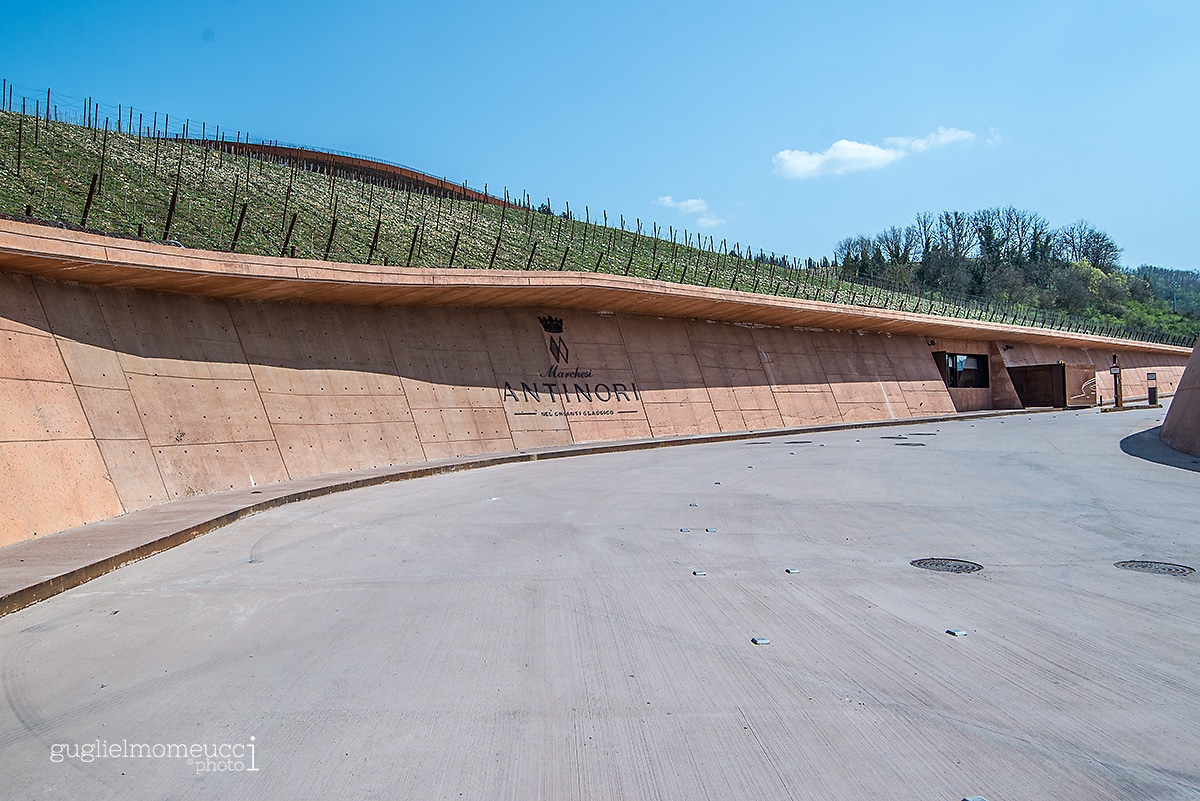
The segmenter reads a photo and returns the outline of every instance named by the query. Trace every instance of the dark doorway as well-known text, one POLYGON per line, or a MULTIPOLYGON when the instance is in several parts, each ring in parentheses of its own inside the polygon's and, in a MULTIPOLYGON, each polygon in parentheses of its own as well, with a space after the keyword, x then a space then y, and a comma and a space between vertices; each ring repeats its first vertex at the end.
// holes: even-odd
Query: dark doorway
POLYGON ((1025 408, 1038 407, 1066 407, 1065 364, 1050 364, 1018 367, 1008 367, 1009 374, 1020 401, 1025 408))
POLYGON ((1054 407, 1061 408, 1094 406, 1096 401, 1095 379, 1096 375, 1094 366, 1089 364, 1070 364, 1059 363, 1052 364, 1025 366, 1009 366, 1007 370, 1023 407, 1054 407))

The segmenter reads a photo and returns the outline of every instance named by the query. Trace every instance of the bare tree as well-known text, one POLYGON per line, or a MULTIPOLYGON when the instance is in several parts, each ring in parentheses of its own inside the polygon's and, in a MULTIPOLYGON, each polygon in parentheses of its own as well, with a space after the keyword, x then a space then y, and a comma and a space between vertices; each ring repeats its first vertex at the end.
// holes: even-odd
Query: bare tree
POLYGON ((933 250, 936 233, 937 219, 931 212, 922 212, 917 215, 913 226, 919 250, 914 257, 919 261, 923 261, 926 254, 933 250))
POLYGON ((937 246, 957 261, 964 261, 970 257, 977 244, 976 234, 971 215, 956 211, 945 211, 938 217, 935 241, 937 246))
POLYGON ((903 229, 893 226, 882 232, 875 238, 875 242, 882 254, 884 261, 890 265, 909 265, 914 261, 919 239, 917 229, 913 226, 909 226, 903 229))
POLYGON ((1094 228, 1086 220, 1080 220, 1057 230, 1058 245, 1061 249, 1063 257, 1068 261, 1074 262, 1086 259, 1094 266, 1106 272, 1111 272, 1119 268, 1121 250, 1106 233, 1094 228))

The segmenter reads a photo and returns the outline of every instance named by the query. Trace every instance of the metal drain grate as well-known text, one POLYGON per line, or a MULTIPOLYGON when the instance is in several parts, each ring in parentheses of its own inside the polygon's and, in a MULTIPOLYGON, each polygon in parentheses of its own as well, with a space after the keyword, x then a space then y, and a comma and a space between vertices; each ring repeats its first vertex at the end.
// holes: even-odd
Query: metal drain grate
POLYGON ((963 560, 944 558, 926 558, 910 561, 911 566, 934 571, 953 573, 970 573, 982 570, 983 566, 973 562, 963 560))
POLYGON ((1151 561, 1132 560, 1114 563, 1118 568, 1140 572, 1163 575, 1185 576, 1195 573, 1193 568, 1183 565, 1151 561))

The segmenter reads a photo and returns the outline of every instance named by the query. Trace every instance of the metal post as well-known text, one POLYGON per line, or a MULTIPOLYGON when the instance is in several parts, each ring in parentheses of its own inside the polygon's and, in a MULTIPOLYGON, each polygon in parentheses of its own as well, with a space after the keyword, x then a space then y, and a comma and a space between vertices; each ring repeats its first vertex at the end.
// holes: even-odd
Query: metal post
POLYGON ((1114 385, 1114 408, 1119 409, 1123 409, 1123 391, 1121 379, 1121 368, 1119 362, 1119 355, 1114 353, 1112 366, 1109 371, 1113 375, 1114 385))

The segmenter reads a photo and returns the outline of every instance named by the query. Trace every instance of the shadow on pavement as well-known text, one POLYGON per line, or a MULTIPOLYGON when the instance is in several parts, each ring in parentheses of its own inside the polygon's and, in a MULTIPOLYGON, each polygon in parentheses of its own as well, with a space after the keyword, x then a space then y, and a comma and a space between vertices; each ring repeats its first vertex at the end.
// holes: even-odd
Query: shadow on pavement
POLYGON ((1161 426, 1156 426, 1144 431, 1128 436, 1121 440, 1120 447, 1123 452, 1131 456, 1153 462, 1196 472, 1200 472, 1200 457, 1195 457, 1172 448, 1161 441, 1159 434, 1161 426))

